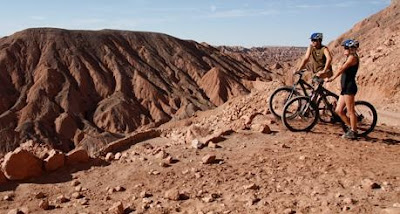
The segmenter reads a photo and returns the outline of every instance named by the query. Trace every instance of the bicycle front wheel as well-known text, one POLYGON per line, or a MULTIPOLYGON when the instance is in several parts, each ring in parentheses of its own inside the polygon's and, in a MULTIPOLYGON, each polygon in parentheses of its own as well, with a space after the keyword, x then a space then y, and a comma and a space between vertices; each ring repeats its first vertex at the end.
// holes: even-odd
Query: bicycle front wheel
POLYGON ((289 130, 294 132, 307 131, 311 130, 316 124, 318 121, 319 116, 319 112, 318 107, 308 98, 310 97, 302 96, 300 97, 296 97, 288 101, 283 109, 282 116, 282 122, 289 130))
POLYGON ((277 89, 272 93, 269 99, 269 107, 271 112, 275 117, 280 118, 281 118, 283 108, 288 101, 292 98, 298 95, 298 92, 293 87, 285 86, 277 89))
MULTIPOLYGON (((377 123, 377 114, 376 110, 373 105, 365 101, 356 101, 355 104, 355 112, 357 120, 357 131, 359 136, 365 136, 372 132, 375 127, 377 123)), ((345 132, 347 128, 347 127, 342 122, 342 127, 345 132)), ((346 109, 345 108, 346 115, 349 116, 346 109)))

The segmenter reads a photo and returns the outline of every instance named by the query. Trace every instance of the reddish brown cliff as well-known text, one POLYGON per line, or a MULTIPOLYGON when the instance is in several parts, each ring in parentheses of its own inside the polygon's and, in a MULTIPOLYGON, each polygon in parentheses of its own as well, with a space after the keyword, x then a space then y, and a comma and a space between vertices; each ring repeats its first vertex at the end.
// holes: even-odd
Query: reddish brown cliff
POLYGON ((270 73, 257 63, 244 56, 239 60, 233 58, 208 45, 178 39, 164 34, 145 32, 136 32, 105 30, 101 31, 73 31, 58 29, 28 29, 0 39, 0 136, 2 140, 0 147, 0 151, 8 151, 14 148, 20 143, 30 139, 52 145, 63 150, 68 150, 79 144, 91 145, 96 144, 101 145, 121 137, 125 134, 136 130, 155 126, 175 118, 190 116, 197 110, 205 110, 221 104, 231 97, 249 92, 251 85, 243 83, 257 79, 270 80, 270 73))

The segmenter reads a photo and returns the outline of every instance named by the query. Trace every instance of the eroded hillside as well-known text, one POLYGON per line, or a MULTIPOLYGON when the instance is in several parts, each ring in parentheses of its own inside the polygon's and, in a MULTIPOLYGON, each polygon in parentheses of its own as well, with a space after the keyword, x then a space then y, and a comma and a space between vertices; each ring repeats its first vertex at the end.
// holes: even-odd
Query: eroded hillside
POLYGON ((52 145, 59 149, 68 150, 79 145, 87 147, 100 147, 108 142, 123 137, 125 133, 156 126, 172 119, 178 119, 193 115, 195 111, 209 109, 219 105, 235 96, 248 93, 252 87, 251 82, 257 79, 267 81, 271 80, 270 72, 261 67, 258 63, 243 55, 239 61, 206 44, 182 40, 163 34, 156 33, 103 30, 104 31, 73 31, 58 29, 28 29, 0 39, 0 135, 3 140, 0 146, 2 152, 14 149, 20 143, 32 138, 35 141, 52 145))

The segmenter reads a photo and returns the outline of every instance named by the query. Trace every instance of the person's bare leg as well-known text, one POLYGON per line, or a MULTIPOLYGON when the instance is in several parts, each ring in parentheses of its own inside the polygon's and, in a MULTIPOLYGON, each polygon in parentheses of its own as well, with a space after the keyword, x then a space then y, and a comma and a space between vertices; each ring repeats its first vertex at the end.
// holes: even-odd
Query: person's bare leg
POLYGON ((351 128, 353 131, 357 131, 357 119, 355 113, 355 108, 354 110, 355 104, 355 96, 353 95, 344 95, 347 111, 348 114, 350 119, 350 124, 351 128))
POLYGON ((338 101, 335 111, 336 113, 346 125, 351 126, 350 120, 346 115, 344 111, 345 105, 346 107, 345 97, 342 95, 340 95, 338 101))

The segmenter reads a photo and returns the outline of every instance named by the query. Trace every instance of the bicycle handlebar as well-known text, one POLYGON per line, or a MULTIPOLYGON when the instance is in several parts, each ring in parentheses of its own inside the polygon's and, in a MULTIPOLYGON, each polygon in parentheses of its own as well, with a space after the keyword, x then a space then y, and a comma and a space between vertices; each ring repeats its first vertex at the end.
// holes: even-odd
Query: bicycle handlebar
POLYGON ((324 79, 321 78, 317 76, 314 76, 312 79, 312 81, 318 83, 319 84, 323 84, 325 82, 324 79))

